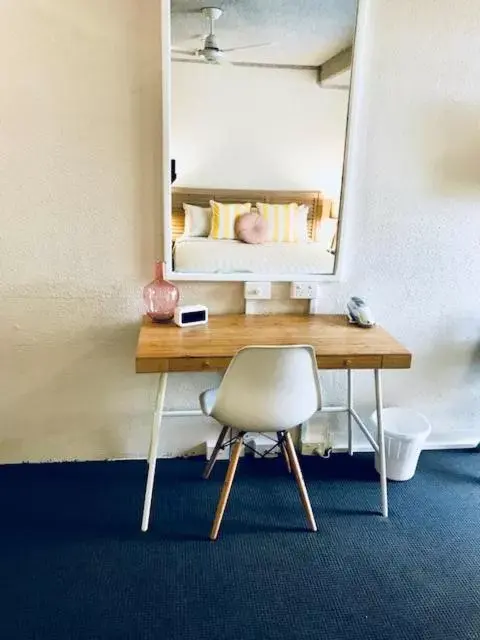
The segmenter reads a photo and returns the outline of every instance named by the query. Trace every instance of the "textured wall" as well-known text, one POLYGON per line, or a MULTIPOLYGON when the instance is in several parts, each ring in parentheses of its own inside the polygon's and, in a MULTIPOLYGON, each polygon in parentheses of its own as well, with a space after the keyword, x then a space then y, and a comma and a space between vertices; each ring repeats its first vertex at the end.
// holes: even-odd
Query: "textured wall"
MULTIPOLYGON (((1 461, 134 456, 144 452, 153 403, 154 379, 132 373, 141 285, 149 278, 155 251, 154 228, 159 216, 159 62, 157 2, 136 0, 3 0, 0 11, 0 436, 1 461)), ((364 143, 356 168, 349 240, 349 275, 344 283, 324 285, 324 310, 342 310, 346 295, 356 292, 366 295, 380 320, 415 351, 414 371, 385 374, 386 401, 420 407, 432 420, 436 432, 460 440, 465 430, 477 430, 480 412, 479 302, 480 278, 479 167, 480 39, 477 0, 458 0, 452 13, 450 0, 375 0, 372 5, 358 140, 364 143)), ((217 311, 242 310, 241 284, 182 286, 184 302, 205 301, 217 311)), ((191 426, 178 420, 165 424, 162 453, 181 451, 205 439, 208 429, 199 422, 191 426)), ((196 393, 216 376, 171 376, 168 407, 195 407, 196 393)), ((357 381, 362 410, 371 411, 371 379, 363 373, 357 381)), ((335 373, 326 377, 332 400, 342 390, 343 379, 335 373)))
MULTIPOLYGON (((151 279, 160 211, 159 101, 159 3, 148 0, 5 0, 0 7, 0 383, 0 460, 7 461, 123 456, 144 453, 151 413, 155 380, 135 376, 133 359, 140 313, 141 285, 151 279)), ((199 285, 182 287, 185 303, 201 295, 218 311, 243 308, 240 286, 199 285)), ((173 376, 169 402, 186 402, 193 406, 200 380, 173 376)))
POLYGON ((177 160, 178 185, 196 187, 280 189, 314 189, 323 191, 327 197, 339 200, 341 182, 348 99, 348 91, 318 88, 315 72, 178 63, 172 63, 172 154, 177 160))

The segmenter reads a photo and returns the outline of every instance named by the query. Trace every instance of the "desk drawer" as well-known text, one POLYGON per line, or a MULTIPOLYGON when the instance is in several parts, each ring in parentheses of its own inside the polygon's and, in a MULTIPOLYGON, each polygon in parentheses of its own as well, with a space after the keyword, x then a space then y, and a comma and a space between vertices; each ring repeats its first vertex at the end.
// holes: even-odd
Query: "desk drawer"
POLYGON ((232 358, 212 357, 214 358, 186 358, 170 359, 168 362, 168 371, 173 372, 191 372, 214 371, 225 370, 228 366, 232 358))
POLYGON ((382 367, 382 356, 331 356, 317 356, 317 365, 319 369, 374 369, 382 367))
MULTIPOLYGON (((191 357, 181 357, 183 358, 159 359, 137 359, 137 365, 136 369, 138 373, 171 372, 184 372, 221 371, 227 368, 231 360, 229 357, 214 357, 210 358, 202 357, 197 358, 191 357)), ((317 362, 318 368, 326 370, 345 369, 368 369, 383 368, 382 356, 317 356, 317 362)), ((397 361, 384 365, 391 368, 400 368, 400 363, 397 361)), ((409 365, 402 362, 402 367, 408 367, 409 365)))
MULTIPOLYGON (((373 369, 382 367, 382 356, 354 356, 350 357, 342 356, 317 356, 318 369, 373 369)), ((228 366, 231 360, 230 358, 215 357, 211 358, 189 358, 169 359, 168 370, 172 372, 190 372, 213 371, 225 370, 228 366)))

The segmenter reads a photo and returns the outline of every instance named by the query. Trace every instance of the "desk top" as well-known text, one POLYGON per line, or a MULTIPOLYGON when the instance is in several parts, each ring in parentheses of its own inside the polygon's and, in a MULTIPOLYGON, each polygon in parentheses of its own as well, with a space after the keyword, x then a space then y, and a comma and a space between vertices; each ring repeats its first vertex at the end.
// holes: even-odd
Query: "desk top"
POLYGON ((350 324, 345 315, 219 315, 210 317, 208 324, 183 328, 170 324, 155 324, 146 316, 140 331, 136 355, 136 373, 212 371, 225 369, 233 356, 240 348, 251 345, 274 345, 311 344, 315 349, 319 369, 405 369, 411 367, 411 353, 379 326, 367 329, 350 324))

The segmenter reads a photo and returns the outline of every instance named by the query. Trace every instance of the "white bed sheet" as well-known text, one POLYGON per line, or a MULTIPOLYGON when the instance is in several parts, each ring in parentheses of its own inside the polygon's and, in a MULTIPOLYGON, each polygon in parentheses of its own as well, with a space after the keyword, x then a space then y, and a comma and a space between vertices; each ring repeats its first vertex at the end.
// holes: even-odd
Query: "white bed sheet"
POLYGON ((333 274, 334 260, 334 255, 323 249, 320 244, 314 242, 300 243, 268 243, 261 245, 254 245, 246 244, 236 240, 215 240, 208 238, 179 238, 174 244, 174 271, 184 273, 242 273, 277 274, 281 273, 304 274, 333 274))

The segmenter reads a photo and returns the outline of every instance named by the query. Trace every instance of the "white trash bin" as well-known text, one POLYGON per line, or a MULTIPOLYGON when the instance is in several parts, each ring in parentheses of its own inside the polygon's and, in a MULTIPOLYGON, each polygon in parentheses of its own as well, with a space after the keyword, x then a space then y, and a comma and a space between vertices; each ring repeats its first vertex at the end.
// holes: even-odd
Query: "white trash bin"
MULTIPOLYGON (((424 416, 414 411, 401 408, 385 408, 382 413, 385 439, 386 467, 386 474, 388 479, 398 481, 406 481, 413 477, 423 445, 431 430, 431 426, 424 416)), ((378 473, 380 469, 379 454, 375 454, 375 467, 378 473)), ((376 428, 377 424, 376 411, 370 417, 376 428)))

